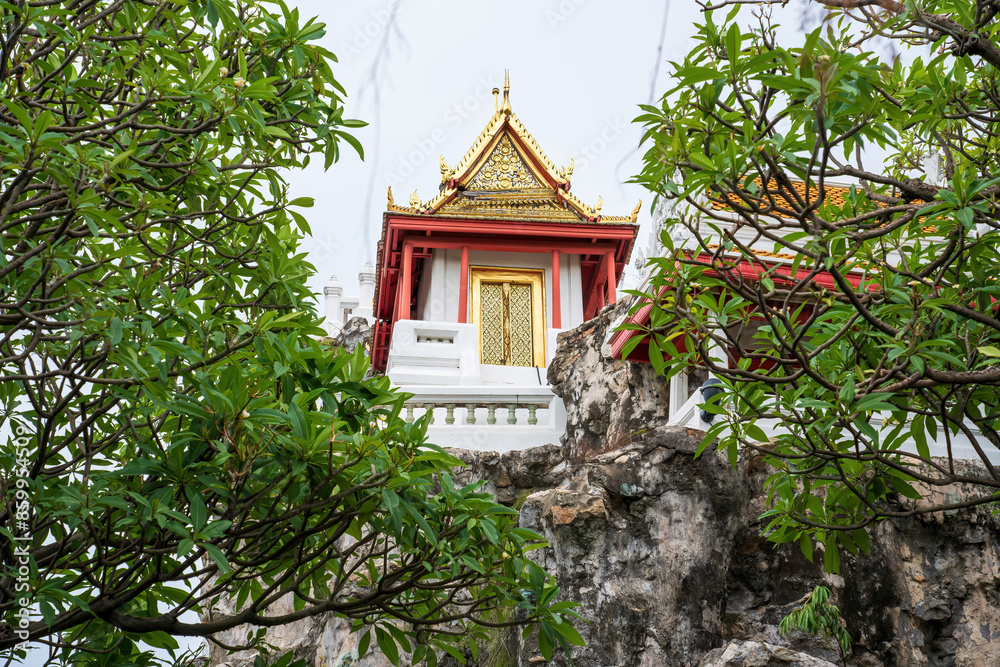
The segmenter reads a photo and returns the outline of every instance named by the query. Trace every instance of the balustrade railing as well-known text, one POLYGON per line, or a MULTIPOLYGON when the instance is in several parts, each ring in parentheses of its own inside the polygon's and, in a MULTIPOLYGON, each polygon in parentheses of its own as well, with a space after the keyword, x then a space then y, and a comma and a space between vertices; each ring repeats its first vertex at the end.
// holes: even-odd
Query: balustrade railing
MULTIPOLYGON (((406 421, 410 423, 429 412, 432 425, 486 425, 490 426, 498 424, 536 426, 539 422, 539 412, 550 410, 551 397, 547 399, 515 400, 480 400, 468 402, 412 399, 405 404, 406 421)), ((547 416, 543 416, 542 423, 548 424, 547 416)))

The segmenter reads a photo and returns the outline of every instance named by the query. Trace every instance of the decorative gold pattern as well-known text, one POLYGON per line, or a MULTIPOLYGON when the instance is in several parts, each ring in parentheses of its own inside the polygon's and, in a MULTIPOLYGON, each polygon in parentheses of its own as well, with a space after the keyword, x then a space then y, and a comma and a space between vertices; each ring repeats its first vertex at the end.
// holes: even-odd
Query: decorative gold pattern
POLYGON ((439 164, 441 172, 441 183, 447 183, 451 178, 455 177, 455 170, 449 167, 446 162, 442 154, 439 159, 439 164))
POLYGON ((387 190, 387 211, 407 213, 418 213, 417 209, 396 205, 391 190, 391 186, 389 186, 387 190))
POLYGON ((438 210, 435 214, 442 217, 476 217, 524 220, 579 222, 580 218, 571 210, 561 206, 548 190, 540 191, 522 191, 507 195, 493 194, 489 197, 478 196, 470 192, 464 192, 438 210))
POLYGON ((545 325, 544 314, 544 271, 517 269, 498 269, 471 267, 472 320, 479 327, 481 361, 486 364, 545 367, 544 340, 545 325))
POLYGON ((486 190, 490 191, 520 189, 537 189, 542 187, 534 177, 514 146, 509 136, 504 134, 479 171, 466 187, 467 190, 486 190))
POLYGON ((518 366, 532 366, 532 333, 531 284, 506 283, 509 287, 509 344, 510 358, 509 365, 518 366))
POLYGON ((637 220, 638 214, 641 208, 642 202, 640 199, 629 216, 601 216, 601 222, 610 223, 622 223, 620 222, 635 223, 637 220))
POLYGON ((504 339, 505 324, 503 290, 503 283, 482 283, 481 289, 482 299, 482 363, 487 364, 504 365, 506 347, 504 339))
POLYGON ((417 190, 414 190, 409 199, 410 206, 418 210, 425 208, 420 199, 418 195, 417 190))
POLYGON ((531 283, 501 282, 481 282, 482 350, 482 363, 487 364, 519 366, 531 366, 533 361, 531 283))

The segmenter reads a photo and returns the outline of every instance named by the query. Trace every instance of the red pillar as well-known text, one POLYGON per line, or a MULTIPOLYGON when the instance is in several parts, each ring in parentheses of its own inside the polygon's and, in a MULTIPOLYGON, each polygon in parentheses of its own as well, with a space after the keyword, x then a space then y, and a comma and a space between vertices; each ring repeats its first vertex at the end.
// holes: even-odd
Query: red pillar
POLYGON ((409 242, 405 242, 403 248, 403 255, 401 268, 400 285, 401 310, 399 319, 411 319, 410 307, 412 294, 412 259, 413 245, 409 242))
POLYGON ((552 250, 552 328, 561 329, 561 300, 559 250, 552 250))
POLYGON ((462 246, 461 251, 461 262, 459 292, 458 323, 467 323, 469 280, 469 269, 468 246, 462 246))
POLYGON ((615 266, 614 251, 609 251, 606 256, 607 272, 607 302, 609 305, 616 302, 616 289, 615 266))

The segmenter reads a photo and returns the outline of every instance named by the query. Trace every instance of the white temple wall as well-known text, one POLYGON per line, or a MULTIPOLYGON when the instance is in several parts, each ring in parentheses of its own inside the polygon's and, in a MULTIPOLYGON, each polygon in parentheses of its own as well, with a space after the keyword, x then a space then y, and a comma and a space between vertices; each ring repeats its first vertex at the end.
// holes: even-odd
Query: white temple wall
MULTIPOLYGON (((461 263, 461 251, 457 249, 434 250, 429 271, 425 272, 418 294, 415 318, 425 321, 446 322, 458 322, 458 316, 461 263)), ((551 328, 552 318, 552 288, 551 255, 543 253, 521 253, 469 250, 469 267, 484 267, 542 269, 545 275, 546 328, 551 328)), ((560 254, 561 329, 567 329, 575 327, 583 323, 582 279, 579 255, 560 254)))

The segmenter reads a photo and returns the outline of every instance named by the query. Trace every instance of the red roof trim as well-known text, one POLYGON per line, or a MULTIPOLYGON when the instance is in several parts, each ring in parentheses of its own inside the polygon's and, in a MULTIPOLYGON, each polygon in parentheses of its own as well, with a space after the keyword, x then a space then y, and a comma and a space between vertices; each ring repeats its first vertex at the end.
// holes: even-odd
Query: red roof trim
MULTIPOLYGON (((739 271, 742 277, 757 280, 764 272, 772 270, 789 279, 792 275, 791 265, 758 261, 741 260, 732 268, 739 271)), ((621 360, 624 347, 628 341, 643 332, 631 329, 615 331, 609 341, 613 358, 621 360)), ((649 324, 653 303, 647 302, 623 322, 646 327, 649 324)), ((823 271, 813 276, 812 280, 819 285, 831 289, 838 289, 835 279, 829 272, 823 271)), ((648 362, 648 344, 640 343, 625 360, 648 362), (646 344, 645 350, 639 350, 646 344)), ((846 278, 855 289, 861 285, 863 277, 856 274, 848 274, 846 278)), ((808 269, 796 269, 795 279, 805 279, 812 271, 808 269)), ((714 257, 706 254, 700 254, 695 261, 711 263, 714 257)), ((706 275, 718 277, 720 274, 718 270, 708 268, 706 275)), ((657 296, 662 295, 669 287, 664 285, 657 296)))

